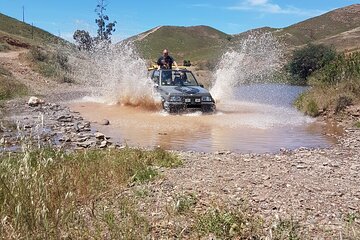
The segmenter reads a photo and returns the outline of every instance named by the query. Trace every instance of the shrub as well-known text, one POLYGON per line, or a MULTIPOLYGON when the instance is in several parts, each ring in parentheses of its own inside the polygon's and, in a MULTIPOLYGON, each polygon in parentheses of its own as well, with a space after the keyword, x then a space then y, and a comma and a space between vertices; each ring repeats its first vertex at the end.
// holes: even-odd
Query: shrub
POLYGON ((73 83, 74 81, 70 76, 71 70, 69 62, 68 56, 62 52, 58 51, 46 51, 35 47, 30 50, 28 57, 31 60, 35 67, 35 70, 44 76, 48 78, 52 78, 56 80, 61 83, 73 83))
POLYGON ((183 66, 190 67, 192 65, 190 61, 191 60, 184 60, 183 62, 183 66))
POLYGON ((327 64, 320 70, 314 74, 313 79, 310 81, 316 82, 320 82, 320 83, 332 85, 339 84, 340 82, 349 81, 360 78, 360 53, 353 53, 348 55, 342 54, 337 55, 335 59, 327 64))
POLYGON ((306 108, 306 114, 308 114, 310 116, 315 117, 319 115, 319 109, 317 103, 316 104, 315 100, 312 99, 307 103, 306 108))
POLYGON ((335 108, 335 113, 338 113, 345 109, 346 107, 352 104, 352 100, 353 101, 351 97, 345 96, 340 96, 337 100, 335 108))
POLYGON ((288 66, 289 71, 293 77, 302 79, 306 79, 315 71, 323 67, 335 58, 336 54, 335 50, 333 48, 323 45, 318 45, 311 44, 301 49, 295 50, 288 66))
POLYGON ((23 84, 17 81, 12 78, 7 76, 3 77, 0 74, 0 100, 10 99, 11 98, 19 96, 26 95, 28 91, 27 87, 23 84))
POLYGON ((12 75, 11 72, 1 66, 0 67, 0 75, 7 76, 11 76, 12 75))
POLYGON ((351 54, 340 54, 334 59, 323 67, 315 72, 308 78, 308 83, 313 86, 309 91, 299 96, 295 103, 296 107, 301 110, 310 115, 317 114, 316 108, 330 111, 336 114, 342 111, 347 106, 358 103, 360 102, 360 53, 353 53, 351 54))
POLYGON ((38 47, 32 47, 29 52, 31 57, 33 60, 42 62, 46 61, 49 57, 47 52, 43 50, 38 47))

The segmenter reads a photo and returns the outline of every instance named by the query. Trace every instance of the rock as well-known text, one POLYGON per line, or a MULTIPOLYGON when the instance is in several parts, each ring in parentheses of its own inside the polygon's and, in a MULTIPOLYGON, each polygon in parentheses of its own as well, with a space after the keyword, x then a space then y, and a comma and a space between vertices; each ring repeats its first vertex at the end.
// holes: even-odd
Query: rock
POLYGON ((84 127, 89 128, 90 128, 90 122, 86 121, 85 123, 84 121, 84 127))
POLYGON ((87 148, 91 146, 97 145, 96 144, 96 142, 94 141, 88 140, 90 141, 81 142, 77 142, 76 145, 80 147, 87 148))
POLYGON ((79 137, 77 140, 77 142, 85 142, 90 138, 86 137, 79 137))
POLYGON ((0 141, 0 145, 6 144, 5 143, 5 138, 1 138, 0 141))
POLYGON ((100 139, 105 139, 105 135, 103 133, 97 132, 94 134, 95 138, 100 139))
POLYGON ((110 121, 106 119, 104 119, 100 121, 99 124, 104 125, 110 125, 110 121))
POLYGON ((100 147, 101 148, 106 148, 107 146, 107 141, 105 140, 101 142, 100 147))
POLYGON ((62 122, 72 122, 72 116, 70 115, 64 116, 66 115, 63 115, 59 117, 58 116, 57 121, 62 122))
POLYGON ((32 96, 32 98, 31 96, 28 102, 28 105, 32 107, 36 107, 40 105, 45 103, 45 101, 36 97, 32 96))

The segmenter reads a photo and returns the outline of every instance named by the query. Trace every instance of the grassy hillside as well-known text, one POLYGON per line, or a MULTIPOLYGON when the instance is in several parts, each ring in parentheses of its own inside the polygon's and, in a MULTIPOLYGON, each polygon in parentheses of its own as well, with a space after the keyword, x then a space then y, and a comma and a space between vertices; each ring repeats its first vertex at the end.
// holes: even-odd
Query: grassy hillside
MULTIPOLYGON (((327 43, 326 39, 333 37, 344 32, 350 31, 356 28, 360 27, 360 4, 355 4, 350 6, 338 9, 327 13, 320 16, 309 19, 304 21, 279 30, 275 31, 275 35, 282 39, 291 46, 295 46, 304 44, 312 42, 321 41, 321 40, 325 43, 327 43)), ((342 48, 342 42, 330 41, 329 43, 334 45, 338 48, 342 48)), ((356 45, 360 44, 358 41, 354 40, 352 44, 356 45)))
POLYGON ((134 40, 140 52, 145 58, 154 60, 160 55, 163 48, 169 48, 172 53, 178 60, 189 59, 194 62, 199 62, 208 61, 219 56, 223 50, 236 44, 250 34, 256 34, 267 31, 271 32, 279 39, 284 42, 289 49, 309 43, 322 43, 328 45, 334 45, 338 51, 355 51, 360 49, 360 3, 343 8, 337 9, 333 11, 281 29, 266 27, 252 30, 242 33, 234 35, 229 35, 207 26, 185 27, 174 27, 168 26, 158 27, 133 37, 127 40, 134 40))
POLYGON ((28 48, 33 45, 37 45, 45 43, 51 43, 56 44, 60 43, 62 44, 66 43, 66 41, 56 36, 55 36, 48 32, 41 29, 22 22, 16 19, 7 16, 0 13, 0 51, 5 50, 11 49, 15 47, 19 47, 28 48))
POLYGON ((232 37, 224 33, 213 28, 206 26, 182 27, 162 26, 139 35, 132 38, 142 54, 145 58, 155 60, 161 53, 164 48, 167 48, 171 51, 171 55, 175 57, 179 62, 185 59, 190 59, 193 61, 197 61, 206 59, 210 59, 218 55, 222 51, 222 47, 227 45, 232 37))

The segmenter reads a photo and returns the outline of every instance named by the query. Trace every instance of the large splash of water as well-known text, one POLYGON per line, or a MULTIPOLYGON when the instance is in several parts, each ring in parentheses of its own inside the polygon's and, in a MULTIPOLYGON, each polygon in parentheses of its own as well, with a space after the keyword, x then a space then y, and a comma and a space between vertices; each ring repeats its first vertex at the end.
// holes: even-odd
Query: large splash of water
POLYGON ((128 43, 108 46, 99 50, 95 50, 90 53, 82 53, 82 59, 76 63, 77 67, 76 78, 82 82, 83 84, 91 89, 92 97, 107 103, 119 103, 124 105, 139 106, 146 108, 156 108, 158 104, 154 95, 152 83, 147 76, 147 65, 145 60, 141 58, 132 45, 128 43))
POLYGON ((211 90, 212 95, 217 101, 232 100, 234 99, 234 87, 244 84, 262 82, 270 82, 274 73, 281 67, 282 49, 281 45, 270 32, 267 33, 257 33, 251 34, 245 39, 238 44, 238 46, 228 51, 222 56, 215 73, 215 81, 211 90))

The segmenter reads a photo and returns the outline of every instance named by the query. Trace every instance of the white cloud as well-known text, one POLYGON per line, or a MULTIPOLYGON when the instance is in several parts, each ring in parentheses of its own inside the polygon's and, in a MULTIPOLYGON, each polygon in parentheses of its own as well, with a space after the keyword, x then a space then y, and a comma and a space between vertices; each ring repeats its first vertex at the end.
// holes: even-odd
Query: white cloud
POLYGON ((278 14, 289 14, 307 16, 314 16, 319 15, 325 12, 326 11, 314 10, 302 9, 290 6, 283 7, 268 0, 245 0, 236 5, 227 8, 227 9, 232 10, 247 11, 251 10, 252 11, 256 11, 265 13, 278 14))
POLYGON ((268 0, 248 0, 247 2, 252 5, 256 5, 254 6, 259 5, 267 4, 268 0))

